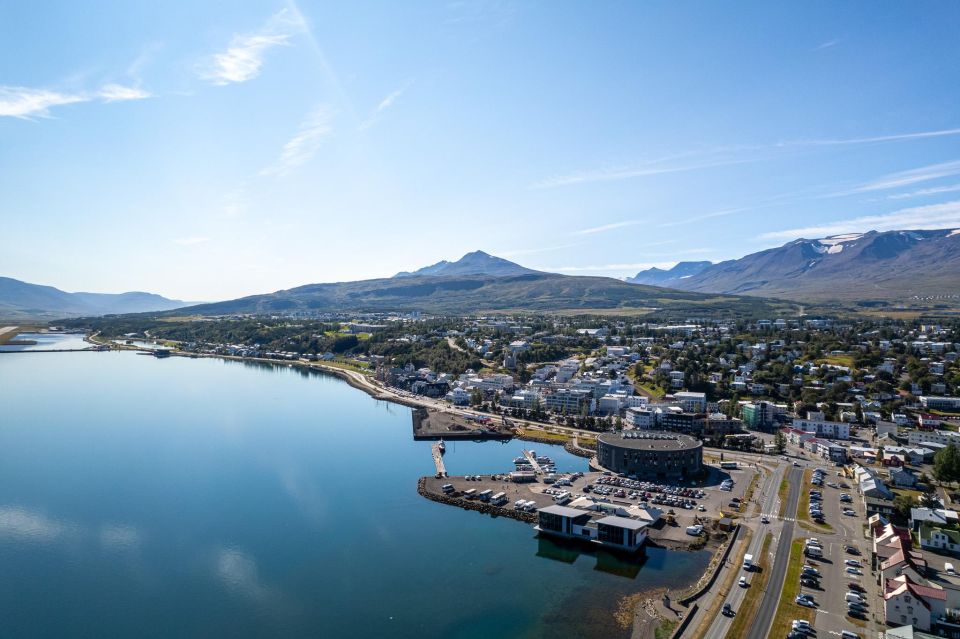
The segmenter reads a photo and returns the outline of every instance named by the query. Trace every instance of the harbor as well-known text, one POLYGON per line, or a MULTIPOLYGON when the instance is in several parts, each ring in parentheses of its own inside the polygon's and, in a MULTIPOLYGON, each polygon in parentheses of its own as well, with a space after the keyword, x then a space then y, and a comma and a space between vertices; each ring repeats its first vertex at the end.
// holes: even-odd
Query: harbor
MULTIPOLYGON (((506 517, 530 524, 539 524, 542 510, 549 509, 546 514, 587 519, 613 517, 621 520, 617 524, 642 529, 644 538, 651 544, 676 549, 700 548, 711 545, 711 532, 726 533, 735 521, 748 517, 760 517, 758 513, 742 512, 747 490, 755 473, 749 468, 721 468, 709 465, 704 479, 678 483, 642 481, 616 475, 608 471, 557 472, 553 459, 524 448, 511 462, 505 460, 503 471, 489 474, 450 475, 446 466, 437 465, 437 474, 419 479, 417 492, 431 500, 496 517, 506 517), (582 513, 596 513, 593 517, 582 518, 582 513), (641 522, 637 526, 627 522, 641 522)), ((577 528, 577 534, 563 533, 567 537, 575 539, 588 538, 595 533, 577 528)), ((436 442, 432 448, 434 462, 442 464, 442 455, 436 442)))

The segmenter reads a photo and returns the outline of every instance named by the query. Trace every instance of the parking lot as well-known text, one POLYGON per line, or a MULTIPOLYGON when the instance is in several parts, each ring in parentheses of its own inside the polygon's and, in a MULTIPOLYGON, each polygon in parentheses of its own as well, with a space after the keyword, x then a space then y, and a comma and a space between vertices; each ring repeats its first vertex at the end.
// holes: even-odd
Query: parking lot
MULTIPOLYGON (((817 514, 824 523, 834 530, 825 532, 800 529, 805 541, 804 566, 801 570, 800 595, 817 611, 811 630, 797 629, 804 636, 842 635, 850 638, 849 632, 861 637, 873 636, 880 627, 874 624, 873 616, 880 603, 876 586, 870 574, 869 558, 870 552, 862 527, 865 523, 861 507, 846 479, 837 476, 836 468, 824 467, 814 472, 813 483, 808 483, 802 488, 811 498, 808 514, 813 518, 817 514), (842 494, 850 495, 849 501, 841 501, 842 494)), ((798 599, 797 604, 806 605, 798 599)))
POLYGON ((659 509, 665 516, 671 513, 677 525, 660 527, 650 532, 653 539, 687 543, 691 539, 686 534, 686 527, 696 525, 706 519, 716 520, 736 510, 736 505, 743 499, 755 472, 752 468, 724 469, 709 467, 710 473, 705 481, 676 484, 640 481, 601 472, 570 474, 557 473, 550 482, 541 476, 536 482, 511 483, 507 473, 447 477, 443 478, 427 477, 425 481, 428 490, 456 497, 462 496, 469 491, 471 495, 490 490, 494 494, 504 492, 506 501, 502 507, 512 509, 521 501, 534 502, 528 507, 531 511, 555 503, 566 503, 583 496, 622 506, 647 506, 659 509), (723 480, 729 480, 730 490, 720 489, 723 480), (450 485, 449 491, 442 491, 442 485, 450 485))

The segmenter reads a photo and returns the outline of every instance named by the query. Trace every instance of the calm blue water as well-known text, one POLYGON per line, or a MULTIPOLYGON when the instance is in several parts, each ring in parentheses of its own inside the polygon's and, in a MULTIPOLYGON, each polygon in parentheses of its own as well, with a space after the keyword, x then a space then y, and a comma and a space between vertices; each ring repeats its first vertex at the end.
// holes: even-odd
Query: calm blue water
MULTIPOLYGON (((429 502, 416 494, 417 477, 434 472, 428 443, 412 441, 410 409, 373 400, 337 379, 291 369, 209 359, 157 359, 128 352, 0 355, 0 385, 4 392, 0 438, 0 637, 390 637, 445 638, 622 636, 610 618, 621 596, 652 586, 685 582, 707 565, 706 553, 679 553, 650 549, 642 569, 602 553, 592 555, 538 540, 530 526, 429 502)), ((508 470, 522 443, 450 444, 445 463, 452 474, 508 470)), ((584 462, 555 447, 537 446, 567 470, 584 468, 584 462)))
POLYGON ((0 352, 7 351, 66 349, 83 349, 92 346, 85 341, 82 334, 44 333, 21 333, 16 336, 14 340, 35 341, 36 344, 27 345, 5 344, 0 346, 0 352))

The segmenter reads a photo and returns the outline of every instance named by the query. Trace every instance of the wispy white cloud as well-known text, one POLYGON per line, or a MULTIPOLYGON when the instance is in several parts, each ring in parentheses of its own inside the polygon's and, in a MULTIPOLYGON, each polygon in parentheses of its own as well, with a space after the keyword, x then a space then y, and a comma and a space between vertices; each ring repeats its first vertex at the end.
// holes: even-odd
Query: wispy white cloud
POLYGON ((801 147, 861 145, 878 143, 913 140, 953 136, 960 135, 960 128, 945 129, 878 136, 854 138, 790 140, 777 143, 775 147, 801 147))
POLYGON ((400 98, 410 85, 408 84, 393 91, 384 98, 377 106, 377 111, 381 112, 393 105, 396 100, 400 98))
POLYGON ((677 165, 662 165, 657 161, 634 167, 619 167, 575 172, 551 177, 532 184, 531 188, 537 189, 554 188, 578 184, 613 181, 673 173, 693 171, 701 169, 719 167, 756 161, 760 158, 752 158, 742 157, 703 161, 677 165))
POLYGON ((394 105, 397 100, 403 95, 412 84, 411 80, 400 87, 391 92, 380 101, 371 115, 358 126, 359 130, 363 131, 372 127, 378 122, 382 113, 394 105))
POLYGON ((960 159, 889 174, 877 179, 836 194, 837 195, 845 195, 893 189, 908 186, 914 184, 950 176, 960 175, 960 159))
POLYGON ((530 188, 537 189, 554 188, 580 184, 621 180, 722 167, 757 162, 776 157, 780 154, 808 149, 854 146, 926 139, 960 135, 960 128, 946 129, 854 138, 834 138, 785 140, 770 144, 729 146, 689 151, 640 163, 632 166, 619 166, 571 172, 552 176, 531 184, 530 188))
POLYGON ((201 64, 200 77, 218 85, 224 85, 249 81, 259 75, 267 52, 274 47, 287 45, 293 35, 303 30, 304 24, 298 12, 283 9, 271 17, 259 31, 252 33, 235 35, 225 51, 215 54, 201 64))
POLYGON ((758 240, 791 240, 799 238, 816 238, 854 232, 865 232, 871 230, 883 231, 904 229, 917 230, 956 228, 960 226, 960 199, 948 202, 923 206, 906 208, 885 214, 865 216, 844 220, 838 220, 821 224, 764 233, 758 236, 758 240))
POLYGON ((51 109, 58 106, 95 101, 109 102, 135 100, 151 97, 150 93, 138 87, 125 86, 117 84, 108 84, 95 91, 64 92, 56 90, 14 86, 0 86, 0 117, 12 117, 24 119, 51 117, 51 109))
POLYGON ((174 243, 183 246, 190 246, 208 242, 210 238, 198 236, 188 236, 190 237, 177 238, 173 240, 174 243))
POLYGON ((44 89, 10 86, 0 86, 0 116, 23 118, 40 117, 49 117, 51 108, 59 106, 88 101, 89 97, 79 94, 62 92, 44 89))
POLYGON ((921 189, 909 192, 892 194, 886 197, 893 200, 905 199, 956 192, 960 191, 960 184, 955 184, 921 189))
POLYGON ((106 102, 137 100, 153 97, 151 93, 138 87, 115 84, 107 84, 100 89, 97 95, 106 102))
POLYGON ((751 210, 749 207, 734 208, 724 209, 692 217, 674 221, 665 222, 658 225, 660 227, 672 227, 684 225, 715 218, 728 216, 740 212, 751 210))
POLYGON ((833 40, 826 41, 814 47, 811 51, 818 51, 826 49, 831 48, 837 45, 841 41, 838 39, 831 39, 833 40))
POLYGON ((572 233, 572 235, 589 235, 631 226, 639 225, 643 222, 639 220, 628 220, 626 221, 616 222, 579 230, 572 233))
POLYGON ((292 169, 305 163, 313 156, 320 147, 324 139, 328 137, 333 131, 333 112, 326 106, 321 106, 311 112, 301 124, 297 134, 285 144, 277 162, 261 171, 261 175, 282 175, 287 173, 292 169))

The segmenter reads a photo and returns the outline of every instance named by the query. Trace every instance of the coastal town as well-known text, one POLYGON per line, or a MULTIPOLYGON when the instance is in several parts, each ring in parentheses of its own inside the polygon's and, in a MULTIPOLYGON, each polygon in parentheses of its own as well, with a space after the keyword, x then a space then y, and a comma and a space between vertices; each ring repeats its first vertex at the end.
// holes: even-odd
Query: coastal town
POLYGON ((410 313, 313 317, 231 317, 139 326, 99 321, 91 338, 100 347, 145 349, 165 355, 247 359, 329 371, 374 396, 413 407, 414 436, 432 441, 436 473, 420 478, 417 491, 427 499, 485 514, 515 519, 560 542, 625 555, 643 554, 645 545, 710 550, 715 558, 702 578, 687 588, 650 598, 636 608, 635 636, 801 637, 817 631, 849 637, 960 636, 960 495, 953 490, 960 478, 960 327, 954 322, 814 318, 630 323, 614 319, 549 316, 437 317, 410 313), (482 475, 450 475, 443 464, 443 449, 456 439, 517 438, 516 457, 482 475), (549 457, 535 453, 536 443, 558 444, 589 461, 589 472, 558 472, 549 457), (217 342, 208 336, 247 331, 251 339, 217 342))

